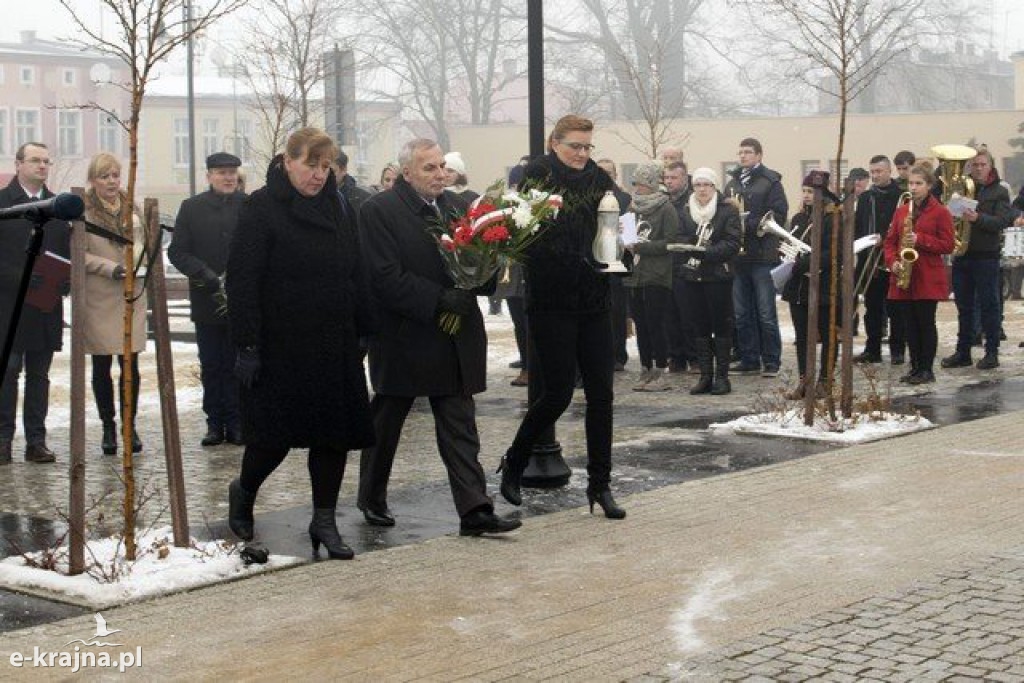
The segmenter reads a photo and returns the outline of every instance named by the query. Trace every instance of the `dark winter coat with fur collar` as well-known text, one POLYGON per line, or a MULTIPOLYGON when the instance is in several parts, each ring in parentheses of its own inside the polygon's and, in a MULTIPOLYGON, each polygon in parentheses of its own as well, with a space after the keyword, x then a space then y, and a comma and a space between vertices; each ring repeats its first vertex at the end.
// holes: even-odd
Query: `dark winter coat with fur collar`
POLYGON ((243 430, 246 444, 267 448, 327 447, 349 451, 374 444, 359 337, 372 331, 357 230, 353 218, 342 211, 333 173, 319 195, 307 199, 295 190, 285 172, 280 156, 271 162, 265 187, 254 192, 241 208, 227 266, 226 289, 233 340, 239 348, 258 347, 261 361, 260 375, 252 389, 241 388, 243 430))

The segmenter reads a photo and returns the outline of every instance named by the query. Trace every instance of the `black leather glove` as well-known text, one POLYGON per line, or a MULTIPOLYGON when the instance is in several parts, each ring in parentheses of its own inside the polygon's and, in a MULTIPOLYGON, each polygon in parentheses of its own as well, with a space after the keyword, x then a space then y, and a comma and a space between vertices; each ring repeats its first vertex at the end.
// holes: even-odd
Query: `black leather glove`
POLYGON ((221 285, 220 277, 209 268, 204 268, 198 278, 204 287, 211 289, 215 291, 219 289, 221 285))
POLYGON ((27 287, 31 290, 39 289, 43 285, 44 281, 44 277, 40 273, 33 272, 30 276, 29 287, 27 287))
POLYGON ((457 289, 447 289, 442 291, 437 304, 437 312, 440 313, 448 312, 460 315, 468 315, 477 309, 476 296, 467 290, 457 289))
POLYGON ((126 275, 126 271, 123 265, 119 265, 115 266, 112 272, 111 276, 113 280, 121 280, 125 279, 126 275))
POLYGON ((61 284, 60 291, 61 296, 68 296, 71 292, 71 280, 66 280, 61 284))
POLYGON ((253 388, 259 377, 261 366, 260 356, 258 348, 254 347, 238 350, 234 370, 234 374, 242 386, 248 389, 253 388))

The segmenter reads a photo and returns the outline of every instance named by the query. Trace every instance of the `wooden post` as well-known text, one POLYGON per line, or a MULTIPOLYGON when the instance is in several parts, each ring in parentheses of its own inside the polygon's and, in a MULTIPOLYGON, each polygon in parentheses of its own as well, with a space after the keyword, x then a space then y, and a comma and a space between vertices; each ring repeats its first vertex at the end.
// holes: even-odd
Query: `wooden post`
MULTIPOLYGON (((83 329, 85 312, 84 298, 86 275, 85 261, 86 237, 84 221, 73 221, 70 239, 71 273, 70 409, 69 426, 70 437, 69 486, 69 510, 68 514, 69 534, 69 575, 81 574, 84 570, 85 520, 85 405, 86 401, 85 362, 83 329)), ((75 187, 72 191, 81 198, 84 194, 83 187, 75 187)))
POLYGON ((166 285, 162 249, 162 234, 159 222, 157 199, 147 198, 144 204, 144 212, 152 247, 158 254, 153 260, 147 276, 148 292, 155 341, 157 370, 165 457, 168 479, 168 491, 174 543, 178 547, 189 547, 189 538, 186 499, 181 451, 179 424, 176 402, 176 394, 167 305, 166 285))
POLYGON ((809 272, 808 313, 806 355, 803 384, 804 392, 804 425, 813 426, 816 400, 817 348, 819 340, 818 327, 819 323, 821 251, 822 243, 822 229, 824 217, 823 206, 823 187, 815 187, 812 209, 811 249, 809 272))
POLYGON ((856 199, 854 193, 855 181, 847 177, 844 188, 842 246, 842 323, 841 327, 842 335, 841 387, 840 408, 844 418, 852 418, 853 386, 853 334, 852 325, 857 303, 854 290, 855 284, 854 280, 856 259, 854 251, 855 211, 856 199))

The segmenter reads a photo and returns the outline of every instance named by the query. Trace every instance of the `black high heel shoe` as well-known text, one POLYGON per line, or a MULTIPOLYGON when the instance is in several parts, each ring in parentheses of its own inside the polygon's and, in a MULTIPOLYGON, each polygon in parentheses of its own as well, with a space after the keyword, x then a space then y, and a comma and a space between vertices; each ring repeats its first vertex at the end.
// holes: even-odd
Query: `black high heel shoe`
POLYGON ((513 472, 513 468, 511 464, 510 451, 501 460, 496 472, 501 474, 500 492, 507 502, 518 507, 522 505, 521 484, 521 480, 522 472, 513 472))
POLYGON ((622 519, 626 517, 626 511, 617 505, 609 489, 606 488, 599 491, 587 491, 587 497, 590 508, 590 513, 593 514, 594 504, 597 503, 604 513, 607 519, 622 519))
POLYGON ((354 550, 344 543, 336 526, 335 509, 314 509, 313 516, 308 529, 312 545, 314 556, 319 557, 319 549, 322 543, 326 548, 330 559, 350 560, 354 558, 354 550))

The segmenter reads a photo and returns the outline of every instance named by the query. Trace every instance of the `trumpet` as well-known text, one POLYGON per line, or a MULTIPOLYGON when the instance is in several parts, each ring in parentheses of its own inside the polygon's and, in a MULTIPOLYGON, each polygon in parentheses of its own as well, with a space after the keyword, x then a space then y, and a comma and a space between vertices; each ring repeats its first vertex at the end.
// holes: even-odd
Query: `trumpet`
POLYGON ((906 290, 910 288, 913 265, 917 260, 920 254, 914 249, 913 224, 913 203, 912 196, 908 191, 900 195, 899 203, 908 205, 908 211, 903 223, 901 231, 901 248, 898 262, 900 267, 896 276, 896 284, 899 289, 906 290))
MULTIPOLYGON (((784 259, 795 261, 796 257, 803 253, 811 253, 812 249, 809 245, 796 237, 776 222, 772 212, 768 211, 762 218, 758 226, 756 233, 759 238, 767 234, 774 234, 781 239, 779 250, 784 259)), ((805 233, 810 231, 813 226, 809 225, 805 233)))

